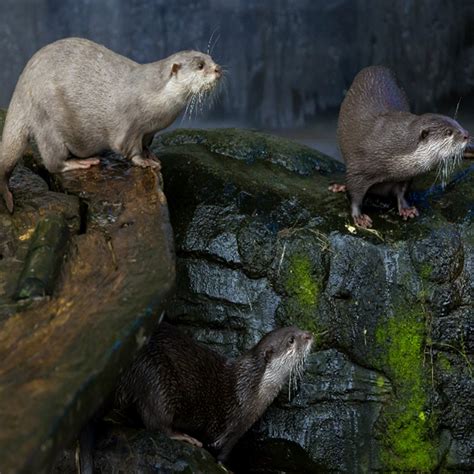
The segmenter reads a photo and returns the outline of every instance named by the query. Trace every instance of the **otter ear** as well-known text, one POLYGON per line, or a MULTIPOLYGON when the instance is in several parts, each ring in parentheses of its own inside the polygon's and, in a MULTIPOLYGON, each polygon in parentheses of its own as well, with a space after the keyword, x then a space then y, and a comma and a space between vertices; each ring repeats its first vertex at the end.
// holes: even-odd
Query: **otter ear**
POLYGON ((427 129, 423 129, 420 134, 420 140, 425 140, 429 133, 429 130, 427 129))
POLYGON ((176 75, 181 67, 182 67, 181 64, 175 63, 174 63, 171 69, 171 74, 169 75, 176 75))
POLYGON ((263 354, 266 362, 267 364, 271 359, 273 355, 274 351, 274 350, 273 346, 270 346, 266 348, 263 354))

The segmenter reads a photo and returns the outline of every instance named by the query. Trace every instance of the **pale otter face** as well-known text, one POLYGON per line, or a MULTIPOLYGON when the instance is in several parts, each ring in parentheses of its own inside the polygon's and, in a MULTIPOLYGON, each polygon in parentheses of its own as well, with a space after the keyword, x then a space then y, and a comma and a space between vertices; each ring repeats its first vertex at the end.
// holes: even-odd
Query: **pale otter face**
POLYGON ((415 123, 415 126, 418 133, 418 139, 416 151, 417 158, 423 163, 426 171, 435 167, 439 167, 439 174, 444 185, 448 176, 462 158, 464 150, 468 144, 470 139, 469 133, 455 120, 443 115, 433 114, 425 114, 418 117, 415 123))
POLYGON ((194 94, 204 94, 213 90, 219 82, 222 76, 222 70, 220 66, 216 64, 209 55, 196 51, 183 51, 173 56, 173 62, 171 74, 175 76, 176 82, 189 92, 190 96, 194 94))
POLYGON ((263 377, 262 386, 266 384, 271 384, 279 389, 289 378, 292 381, 301 378, 305 361, 310 352, 314 339, 311 333, 301 330, 296 327, 288 327, 272 331, 263 338, 258 345, 259 349, 261 347, 266 364, 265 372, 263 377))

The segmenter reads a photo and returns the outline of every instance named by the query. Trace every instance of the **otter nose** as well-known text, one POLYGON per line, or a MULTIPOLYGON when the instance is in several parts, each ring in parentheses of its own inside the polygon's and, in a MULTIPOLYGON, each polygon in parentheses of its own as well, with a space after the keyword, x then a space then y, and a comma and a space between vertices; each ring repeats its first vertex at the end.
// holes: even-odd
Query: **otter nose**
POLYGON ((313 339, 313 338, 312 334, 308 332, 304 332, 303 335, 303 339, 309 341, 313 339))
POLYGON ((222 68, 220 66, 216 66, 215 68, 215 72, 218 77, 220 77, 222 74, 222 68))
POLYGON ((463 139, 467 141, 467 139, 468 141, 470 137, 468 132, 464 132, 463 137, 463 139))

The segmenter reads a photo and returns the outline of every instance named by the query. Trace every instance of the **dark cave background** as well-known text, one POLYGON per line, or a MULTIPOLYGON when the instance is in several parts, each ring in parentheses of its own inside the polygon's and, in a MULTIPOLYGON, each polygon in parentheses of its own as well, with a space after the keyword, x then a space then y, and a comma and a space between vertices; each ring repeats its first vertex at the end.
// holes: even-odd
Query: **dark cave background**
POLYGON ((419 0, 413 1, 357 0, 100 0, 1 0, 0 5, 0 106, 7 106, 19 74, 31 55, 41 47, 59 38, 71 36, 87 37, 139 62, 150 62, 182 49, 206 49, 212 33, 217 40, 212 56, 229 70, 226 86, 211 111, 200 117, 201 121, 225 120, 237 124, 262 127, 300 127, 314 122, 326 112, 337 111, 344 94, 358 70, 369 64, 384 64, 393 68, 403 84, 415 111, 438 110, 453 111, 462 96, 461 108, 472 102, 469 98, 474 89, 474 2, 467 0, 419 0))

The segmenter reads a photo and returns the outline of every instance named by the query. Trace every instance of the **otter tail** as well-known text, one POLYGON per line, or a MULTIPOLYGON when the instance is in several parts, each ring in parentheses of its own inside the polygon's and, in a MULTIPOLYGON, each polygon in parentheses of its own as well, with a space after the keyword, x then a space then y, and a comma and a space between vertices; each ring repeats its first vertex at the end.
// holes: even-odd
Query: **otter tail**
POLYGON ((11 130, 9 127, 8 112, 3 134, 3 142, 0 142, 0 192, 9 212, 13 214, 14 205, 13 196, 8 185, 9 178, 16 164, 21 157, 28 143, 28 133, 24 130, 11 130))
MULTIPOLYGON (((13 197, 11 191, 9 190, 7 173, 1 171, 0 176, 0 190, 3 199, 9 212, 12 213, 14 205, 13 202, 13 197)), ((0 167, 2 163, 2 142, 0 142, 0 167)))

